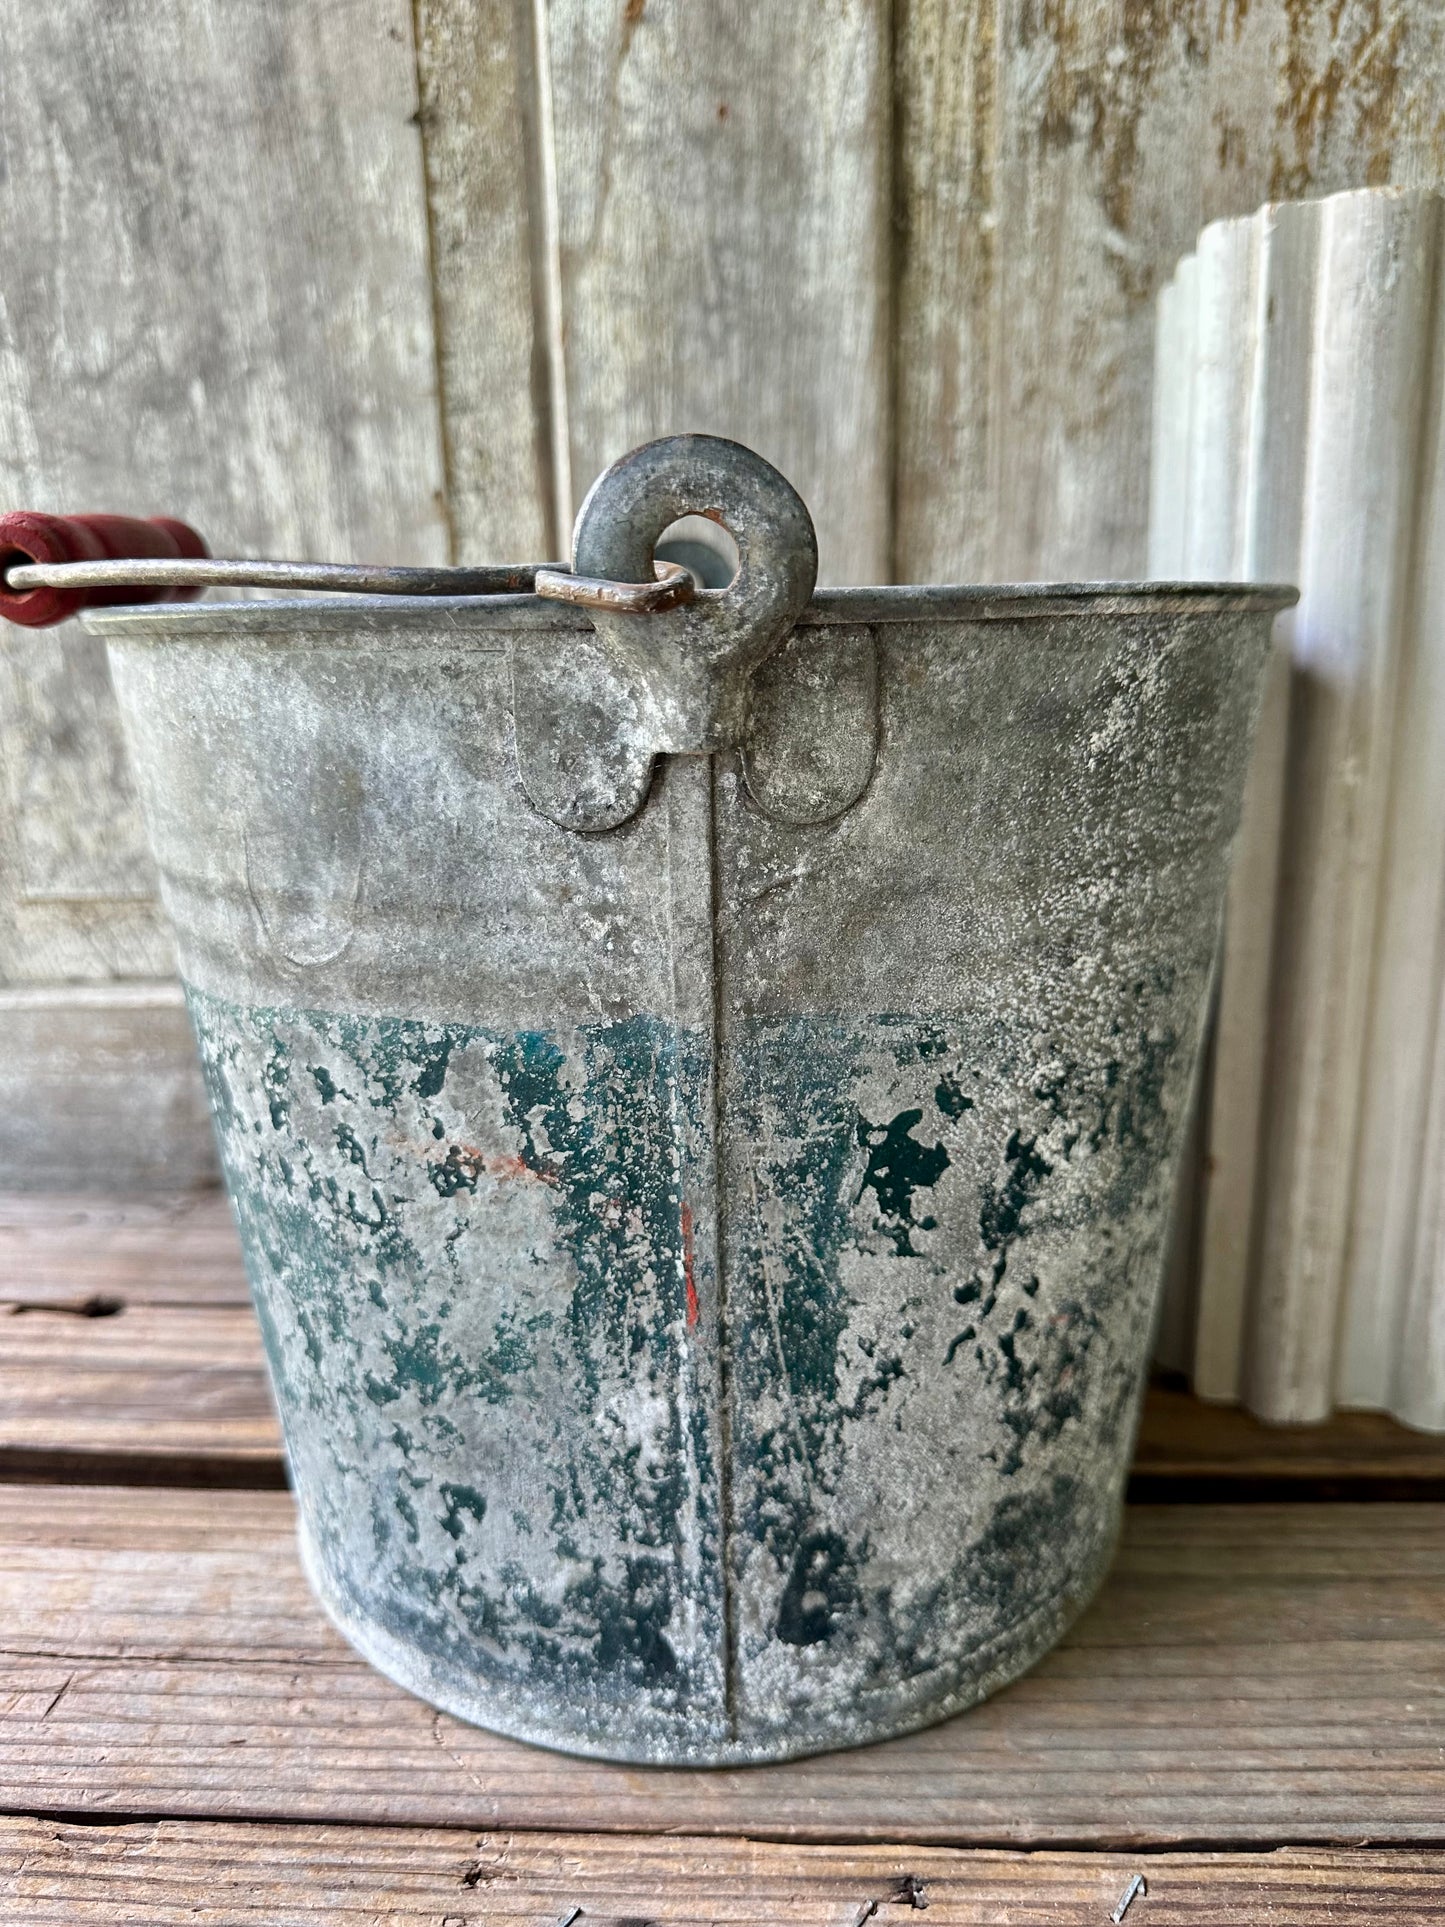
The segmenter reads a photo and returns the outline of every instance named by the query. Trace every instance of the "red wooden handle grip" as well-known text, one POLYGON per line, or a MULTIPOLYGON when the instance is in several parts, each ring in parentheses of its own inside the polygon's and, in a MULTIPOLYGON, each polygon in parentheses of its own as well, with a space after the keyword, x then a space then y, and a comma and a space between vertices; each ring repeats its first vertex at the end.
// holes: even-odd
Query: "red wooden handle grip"
POLYGON ((170 518, 145 519, 99 514, 60 516, 17 510, 0 517, 0 617, 24 626, 49 626, 69 618, 83 608, 121 604, 192 600, 200 591, 184 588, 61 589, 43 586, 23 591, 11 589, 4 580, 6 570, 23 562, 46 564, 106 560, 201 558, 209 554, 204 538, 187 524, 170 518))

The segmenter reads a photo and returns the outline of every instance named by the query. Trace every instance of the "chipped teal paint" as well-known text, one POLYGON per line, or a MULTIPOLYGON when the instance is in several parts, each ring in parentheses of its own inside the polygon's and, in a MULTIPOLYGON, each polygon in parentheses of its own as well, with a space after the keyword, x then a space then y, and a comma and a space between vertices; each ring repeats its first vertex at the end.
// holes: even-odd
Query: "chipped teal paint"
POLYGON ((720 1540, 710 1419, 689 1383, 678 1120, 700 1103, 701 1067, 690 1039, 646 1018, 582 1028, 565 1038, 282 1010, 237 1010, 192 990, 191 1008, 286 1431, 309 1548, 328 1597, 447 1670, 506 1694, 521 1680, 528 1700, 581 1710, 584 1736, 599 1744, 640 1694, 706 1734, 723 1720, 720 1540))
POLYGON ((1108 1333, 1145 1315, 1159 1250, 1127 1234, 1159 1183, 1168 1049, 1137 1050, 1150 1024, 1090 1065, 1067 1064, 1024 1095, 997 1024, 809 1019, 733 1021, 721 1066, 728 1215, 728 1465, 696 1355, 715 1335, 689 1322, 685 1141, 704 1130, 709 1071, 703 1039, 651 1018, 523 1034, 281 1009, 242 1010, 192 991, 192 1008, 293 1462, 312 1576, 348 1632, 393 1672, 505 1729, 611 1753, 717 1759, 829 1743, 818 1685, 845 1690, 851 1718, 902 1720, 977 1696, 998 1656, 1046 1642, 1087 1596, 1109 1551, 1118 1494, 1059 1467, 1054 1442, 1071 1427, 1073 1456, 1120 1455, 1138 1393, 1139 1346, 1118 1354, 1108 1333), (895 1483, 897 1452, 926 1435, 935 1445, 909 1475, 915 1497, 880 1507, 878 1448, 895 1483), (888 1540, 913 1510, 945 1544, 908 1562, 888 1540))
POLYGON ((734 1638, 739 1718, 806 1732, 820 1698, 846 1694, 858 1717, 881 1719, 977 1697, 993 1656, 1067 1620, 1087 1598, 1111 1546, 1145 1357, 1137 1335, 1148 1320, 1158 1273, 1171 1130, 1161 1077, 1178 1084, 1172 1039, 1135 1056, 1173 988, 1128 995, 1135 1030, 1090 1061, 1055 1062, 1044 1078, 1023 1073, 1004 1026, 985 1017, 948 1024, 884 1015, 858 1026, 807 1018, 735 1024, 725 1074, 732 1198, 752 1201, 729 1218, 732 1487, 729 1552, 739 1612, 734 1638))

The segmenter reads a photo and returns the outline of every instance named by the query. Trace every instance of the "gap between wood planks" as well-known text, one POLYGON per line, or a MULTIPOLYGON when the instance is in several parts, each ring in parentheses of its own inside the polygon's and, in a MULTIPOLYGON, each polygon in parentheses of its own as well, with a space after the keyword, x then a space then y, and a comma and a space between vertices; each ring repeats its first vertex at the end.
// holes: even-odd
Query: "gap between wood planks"
MULTIPOLYGON (((1193 1859, 1228 1859, 1247 1867, 1294 1855, 1303 1867, 1424 1863, 1434 1869, 1438 1902, 1432 1923, 1445 1919, 1445 1849, 1432 1834, 1375 1841, 1365 1832, 1352 1842, 1331 1843, 1285 1834, 1268 1841, 1204 1832, 1199 1837, 1129 1843, 1082 1834, 1027 1843, 982 1837, 962 1843, 943 1834, 933 1837, 921 1833, 893 1843, 840 1829, 835 1836, 819 1829, 804 1837, 751 1824, 726 1834, 692 1833, 684 1826, 649 1829, 643 1824, 572 1836, 563 1823, 531 1825, 521 1821, 489 1833, 476 1826, 458 1829, 477 1853, 496 1838, 536 1843, 579 1841, 606 1843, 614 1854, 650 1844, 662 1849, 692 1847, 713 1854, 736 1848, 773 1849, 795 1856, 849 1852, 891 1856, 903 1863, 936 1853, 960 1862, 1003 1858, 1023 1869, 1057 1860, 1119 1866, 1122 1888, 1135 1870, 1152 1879, 1153 1868, 1193 1859)), ((227 1821, 179 1817, 163 1809, 66 1809, 7 1800, 0 1808, 0 1876, 8 1828, 32 1825, 42 1830, 75 1829, 90 1834, 156 1829, 308 1839, 319 1832, 362 1841, 389 1832, 412 1840, 436 1831, 435 1823, 319 1821, 286 1814, 258 1812, 227 1821)), ((643 1768, 640 1773, 666 1772, 671 1769, 643 1768)))
POLYGON ((457 1831, 123 1823, 85 1827, 0 1820, 0 1895, 24 1907, 25 1922, 139 1919, 123 1907, 147 1906, 146 1921, 186 1917, 160 1909, 204 1892, 208 1919, 264 1921, 309 1917, 370 1927, 382 1914, 393 1923, 579 1923, 579 1927, 706 1922, 709 1927, 860 1927, 866 1920, 903 1921, 923 1912, 939 1927, 1006 1920, 1020 1927, 1118 1919, 1122 1899, 1142 1872, 1129 1927, 1255 1923, 1261 1918, 1309 1920, 1341 1899, 1357 1921, 1435 1922, 1444 1855, 1413 1852, 1279 1851, 1138 1856, 851 1847, 782 1848, 746 1838, 479 1834, 457 1831))

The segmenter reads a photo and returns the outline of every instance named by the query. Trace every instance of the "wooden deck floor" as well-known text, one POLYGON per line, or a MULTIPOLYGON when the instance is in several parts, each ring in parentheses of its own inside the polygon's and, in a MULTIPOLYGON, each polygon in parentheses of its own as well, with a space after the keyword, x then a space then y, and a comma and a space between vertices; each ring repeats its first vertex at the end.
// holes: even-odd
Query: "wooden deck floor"
POLYGON ((1174 1922, 1445 1921, 1445 1445, 1368 1418, 1283 1434, 1164 1392, 1150 1400, 1122 1552, 1104 1592, 1063 1645, 1026 1678, 977 1710, 910 1739, 777 1769, 653 1772, 581 1762, 498 1739, 430 1710, 354 1658, 310 1599, 295 1560, 289 1495, 231 1226, 222 1202, 0 1201, 0 1922, 572 1923, 863 1922, 923 1912, 936 1922, 1107 1922, 1137 1874, 1128 1927, 1174 1922))

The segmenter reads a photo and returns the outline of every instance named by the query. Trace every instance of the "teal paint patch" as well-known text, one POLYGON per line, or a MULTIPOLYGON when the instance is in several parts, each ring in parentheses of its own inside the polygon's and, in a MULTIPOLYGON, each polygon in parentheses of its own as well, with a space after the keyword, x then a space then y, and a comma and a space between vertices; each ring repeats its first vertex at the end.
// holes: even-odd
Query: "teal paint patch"
POLYGON ((987 1019, 935 1025, 890 1015, 856 1027, 795 1018, 732 1027, 724 1101, 735 1182, 729 1201, 733 1478, 732 1548, 737 1591, 753 1603, 740 1617, 738 1665, 802 1717, 818 1673, 774 1663, 777 1645, 806 1651, 861 1696, 945 1669, 958 1653, 1006 1638, 1086 1570, 1110 1527, 1119 1482, 1074 1477, 1072 1465, 1109 1465, 1140 1393, 1141 1344, 1158 1275, 1169 1179, 1171 1077, 1178 1082, 1172 1035, 1140 995, 1140 1035, 1113 1039, 1093 1062, 1049 1052, 1040 1075, 1020 1079, 1017 1051, 1004 1027, 987 1019), (1009 1523, 1025 1518, 1046 1529, 1030 1539, 1009 1523))
POLYGON ((869 1153, 859 1192, 870 1188, 875 1195, 878 1227, 887 1229, 900 1255, 914 1255, 912 1231, 936 1229, 936 1219, 927 1215, 915 1216, 920 1189, 932 1189, 951 1162, 943 1143, 928 1145, 913 1137, 914 1128, 923 1122, 922 1106, 905 1110, 887 1124, 880 1125, 860 1116, 857 1128, 859 1139, 869 1153))
POLYGON ((712 1412, 698 1396, 688 1342, 681 1133, 699 1129, 705 1069, 691 1040, 644 1018, 551 1036, 279 1010, 237 1011, 192 991, 191 1004, 308 1530, 334 1586, 391 1633, 477 1676, 552 1696, 625 1706, 652 1688, 705 1725, 722 1719, 720 1547, 712 1412))
POLYGON ((713 1127, 705 1040, 651 1018, 516 1033, 280 1009, 239 1011, 193 993, 192 1004, 320 1583, 340 1615, 420 1659, 434 1697, 467 1688, 492 1724, 611 1746, 622 1729, 690 1757, 742 1757, 818 1720, 820 1704, 855 1722, 910 1694, 948 1696, 1017 1628, 1051 1621, 1099 1564, 1117 1513, 1118 1484, 1076 1478, 1067 1466, 1113 1455, 1139 1389, 1138 1321, 1149 1314, 1166 1196, 1173 1040, 1144 1008, 1093 1063, 1053 1052, 1027 1081, 1009 1033, 994 1021, 732 1020, 719 1069, 720 1202, 703 1191, 697 1154, 713 1127), (707 1275, 692 1228, 720 1205, 723 1290, 707 1275))

